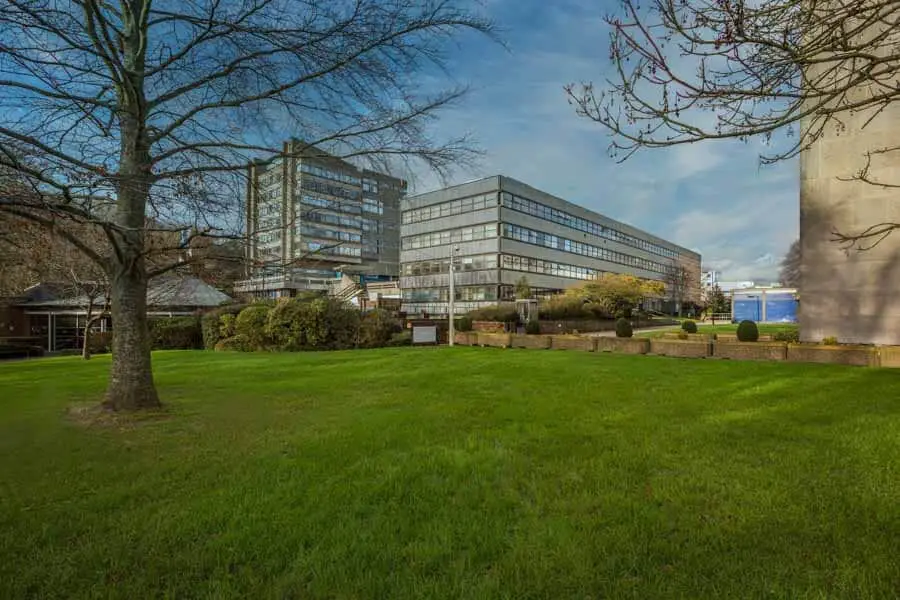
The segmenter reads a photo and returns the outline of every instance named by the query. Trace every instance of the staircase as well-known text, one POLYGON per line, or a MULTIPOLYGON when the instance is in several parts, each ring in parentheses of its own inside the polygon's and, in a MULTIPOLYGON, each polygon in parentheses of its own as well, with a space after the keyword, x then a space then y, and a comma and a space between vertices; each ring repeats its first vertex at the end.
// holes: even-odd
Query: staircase
POLYGON ((344 302, 350 303, 364 292, 364 287, 360 284, 358 276, 351 276, 343 273, 341 279, 334 282, 329 290, 329 295, 344 302))

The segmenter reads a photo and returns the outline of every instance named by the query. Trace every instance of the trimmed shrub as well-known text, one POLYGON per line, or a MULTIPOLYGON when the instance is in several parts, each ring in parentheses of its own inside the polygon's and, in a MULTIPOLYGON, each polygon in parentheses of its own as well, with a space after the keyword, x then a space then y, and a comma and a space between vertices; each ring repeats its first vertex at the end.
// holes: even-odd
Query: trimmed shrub
POLYGON ((203 338, 200 321, 197 317, 170 317, 151 320, 150 329, 153 350, 199 349, 203 347, 203 338))
POLYGON ((266 319, 265 331, 268 338, 276 350, 283 351, 295 351, 302 350, 305 345, 305 331, 303 330, 304 316, 308 303, 298 298, 280 299, 268 313, 266 319))
POLYGON ((507 323, 519 323, 519 316, 514 304, 505 303, 492 306, 488 306, 472 311, 467 315, 474 321, 487 321, 507 323))
POLYGON ((359 311, 335 299, 327 298, 317 298, 306 304, 306 309, 302 314, 302 327, 304 331, 305 341, 304 348, 314 350, 332 350, 347 349, 355 347, 360 324, 359 311))
POLYGON ((234 320, 236 316, 244 307, 245 305, 235 304, 216 308, 205 313, 201 319, 201 327, 202 331, 203 347, 209 350, 213 350, 217 342, 223 339, 234 335, 234 320), (229 327, 223 327, 227 321, 229 327))
POLYGON ((393 334, 402 332, 402 327, 399 321, 392 316, 389 312, 383 309, 375 309, 364 315, 360 322, 359 331, 359 346, 363 348, 374 348, 386 346, 390 341, 393 334))
POLYGON ((773 334, 773 341, 785 342, 792 343, 799 343, 799 331, 793 330, 795 331, 780 331, 773 334))
POLYGON ((582 298, 566 295, 557 295, 546 300, 540 303, 539 308, 539 315, 541 319, 550 320, 569 320, 588 319, 597 316, 591 309, 591 305, 586 304, 582 298))
POLYGON ((269 312, 274 308, 266 305, 254 304, 243 309, 238 315, 235 321, 234 326, 235 336, 243 336, 247 344, 247 350, 251 351, 268 349, 271 345, 272 341, 267 332, 266 326, 269 312))
POLYGON ((686 320, 682 322, 681 329, 689 334, 693 334, 697 333, 698 328, 696 323, 692 320, 686 320))
POLYGON ((615 316, 616 320, 624 318, 627 319, 631 319, 633 315, 633 309, 629 307, 622 310, 616 312, 615 316))
POLYGON ((412 344, 412 331, 405 330, 398 333, 393 333, 390 340, 386 345, 390 347, 411 346, 412 344))
POLYGON ((835 336, 830 336, 825 338, 822 341, 822 345, 834 346, 839 344, 838 340, 835 336))
POLYGON ((757 325, 754 321, 749 320, 745 320, 740 322, 737 329, 737 337, 740 342, 756 342, 759 338, 759 333, 757 325))
POLYGON ((473 322, 472 318, 466 315, 457 319, 456 330, 462 332, 467 332, 472 331, 473 326, 473 322))
POLYGON ((532 319, 527 322, 525 326, 525 330, 526 334, 536 335, 541 333, 541 330, 539 320, 532 319))
POLYGON ((246 336, 240 334, 227 338, 223 339, 217 342, 214 347, 214 350, 218 352, 223 351, 237 351, 244 352, 252 350, 250 349, 246 336))
POLYGON ((621 318, 616 321, 615 327, 616 337, 621 338, 629 338, 633 337, 633 329, 631 324, 626 318, 621 318))

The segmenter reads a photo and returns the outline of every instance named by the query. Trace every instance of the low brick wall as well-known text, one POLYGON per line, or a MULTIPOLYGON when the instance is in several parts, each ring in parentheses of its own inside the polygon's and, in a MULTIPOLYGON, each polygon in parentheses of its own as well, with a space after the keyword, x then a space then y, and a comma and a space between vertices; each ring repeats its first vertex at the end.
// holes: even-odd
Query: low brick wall
POLYGON ((477 335, 477 341, 478 345, 490 347, 497 347, 506 348, 511 346, 511 334, 491 333, 483 333, 479 332, 477 335))
POLYGON ((477 333, 473 332, 456 332, 454 338, 455 344, 461 345, 472 346, 477 344, 477 333))
POLYGON ((602 336, 596 338, 596 350, 606 352, 615 352, 629 354, 647 354, 650 349, 650 339, 646 338, 623 338, 602 336))
POLYGON ((550 348, 558 350, 575 350, 593 352, 596 348, 596 338, 592 338, 576 336, 551 336, 551 342, 550 348))
POLYGON ((511 348, 546 349, 550 348, 551 342, 551 337, 543 335, 511 335, 511 348))
POLYGON ((674 357, 697 358, 705 358, 711 355, 711 344, 707 342, 683 340, 650 339, 650 353, 654 354, 674 357))
POLYGON ((505 324, 500 322, 488 321, 473 321, 473 330, 477 332, 500 333, 505 333, 505 324))
POLYGON ((879 366, 879 356, 878 351, 875 347, 845 345, 831 346, 826 346, 806 344, 789 344, 787 350, 787 361, 835 364, 858 366, 879 366))
POLYGON ((889 368, 900 368, 900 346, 883 346, 878 349, 879 355, 879 366, 889 368))
MULTIPOLYGON (((690 341, 696 341, 709 342, 714 338, 714 334, 708 334, 699 333, 695 334, 684 334, 688 337, 683 338, 690 341)), ((672 340, 681 340, 680 333, 678 332, 664 332, 661 339, 672 340)))
POLYGON ((713 351, 713 356, 718 358, 738 360, 785 360, 787 356, 787 344, 778 342, 748 342, 726 341, 718 340, 712 345, 713 351))

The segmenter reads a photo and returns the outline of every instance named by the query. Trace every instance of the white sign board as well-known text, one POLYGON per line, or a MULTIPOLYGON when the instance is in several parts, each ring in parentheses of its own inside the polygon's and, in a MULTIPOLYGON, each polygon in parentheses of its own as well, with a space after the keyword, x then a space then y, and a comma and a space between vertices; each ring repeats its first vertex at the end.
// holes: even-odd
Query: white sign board
POLYGON ((412 329, 412 344, 435 344, 437 341, 437 326, 414 326, 412 329))

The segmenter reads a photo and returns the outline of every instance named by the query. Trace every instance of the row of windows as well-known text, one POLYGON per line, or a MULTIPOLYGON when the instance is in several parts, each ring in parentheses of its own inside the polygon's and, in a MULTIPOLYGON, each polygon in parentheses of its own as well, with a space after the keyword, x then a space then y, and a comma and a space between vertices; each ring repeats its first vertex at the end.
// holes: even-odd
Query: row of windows
POLYGON ((258 215, 261 217, 271 216, 276 215, 280 215, 282 206, 280 202, 275 202, 269 201, 258 204, 258 215))
MULTIPOLYGON (((449 267, 450 263, 449 258, 441 260, 423 261, 403 264, 401 273, 405 276, 414 276, 444 273, 449 273, 449 267)), ((485 254, 455 258, 456 271, 470 271, 496 269, 498 265, 496 254, 485 254)))
MULTIPOLYGON (((402 299, 405 301, 418 302, 445 302, 449 301, 449 287, 443 287, 441 288, 422 288, 406 289, 402 290, 402 299)), ((497 286, 462 286, 455 288, 455 299, 461 301, 493 301, 498 299, 497 294, 497 286)))
POLYGON ((263 232, 258 235, 258 244, 266 244, 279 241, 282 239, 282 231, 279 229, 276 230, 263 232))
MULTIPOLYGON (((410 303, 404 302, 403 308, 408 314, 415 315, 447 315, 449 308, 448 302, 440 303, 410 303)), ((481 307, 493 303, 491 302, 456 302, 454 306, 456 315, 462 315, 481 307)))
POLYGON ((266 171, 259 176, 259 186, 264 187, 275 184, 280 184, 283 178, 283 175, 281 167, 281 159, 275 159, 268 167, 266 171))
POLYGON ((406 250, 412 250, 453 243, 479 240, 493 238, 497 236, 497 223, 491 223, 486 225, 479 225, 460 229, 429 233, 413 236, 409 236, 402 239, 402 248, 406 250))
POLYGON ((312 237, 358 243, 362 240, 359 234, 342 231, 332 230, 303 225, 294 229, 299 229, 299 235, 306 237, 312 237))
POLYGON ((357 176, 318 165, 312 163, 307 161, 301 160, 299 167, 300 172, 311 174, 320 177, 354 185, 360 185, 360 180, 357 176))
POLYGON ((361 249, 358 247, 351 247, 340 245, 336 245, 322 242, 311 241, 300 244, 302 248, 311 253, 346 256, 357 257, 361 256, 361 249))
POLYGON ((378 181, 371 179, 366 178, 362 180, 362 188, 364 193, 378 194, 378 181))
POLYGON ((570 214, 564 211, 549 207, 540 203, 505 192, 501 195, 503 206, 546 220, 600 237, 621 243, 668 258, 674 258, 679 255, 676 251, 624 233, 617 230, 570 214))
POLYGON ((359 200, 361 194, 359 190, 350 189, 342 186, 333 185, 325 182, 307 178, 302 178, 300 187, 305 190, 316 192, 347 199, 359 200))
POLYGON ((301 216, 302 220, 351 228, 360 229, 362 224, 361 220, 357 217, 337 215, 314 210, 303 212, 301 216))
POLYGON ((382 201, 376 199, 364 198, 363 203, 363 210, 366 212, 382 215, 384 211, 384 206, 382 201))
POLYGON ((559 263, 552 261, 543 260, 512 255, 502 255, 501 263, 502 269, 514 270, 574 279, 587 280, 596 278, 603 271, 583 267, 559 263))
POLYGON ((268 230, 277 228, 281 227, 281 219, 279 214, 278 216, 261 218, 258 223, 258 230, 268 230))
POLYGON ((436 218, 460 214, 497 206, 499 198, 495 192, 481 195, 464 198, 407 211, 403 213, 402 220, 404 224, 420 222, 436 218))
POLYGON ((503 224, 503 236, 510 239, 555 249, 571 253, 621 264, 645 270, 663 273, 667 271, 665 266, 657 262, 581 242, 574 241, 549 234, 510 224, 503 224))
POLYGON ((355 203, 338 200, 333 200, 307 194, 303 194, 302 196, 298 196, 298 201, 306 205, 333 210, 339 212, 353 214, 357 215, 361 214, 362 210, 360 205, 355 203))
POLYGON ((372 219, 362 219, 361 226, 362 231, 367 232, 382 233, 384 230, 384 223, 380 221, 372 219))

